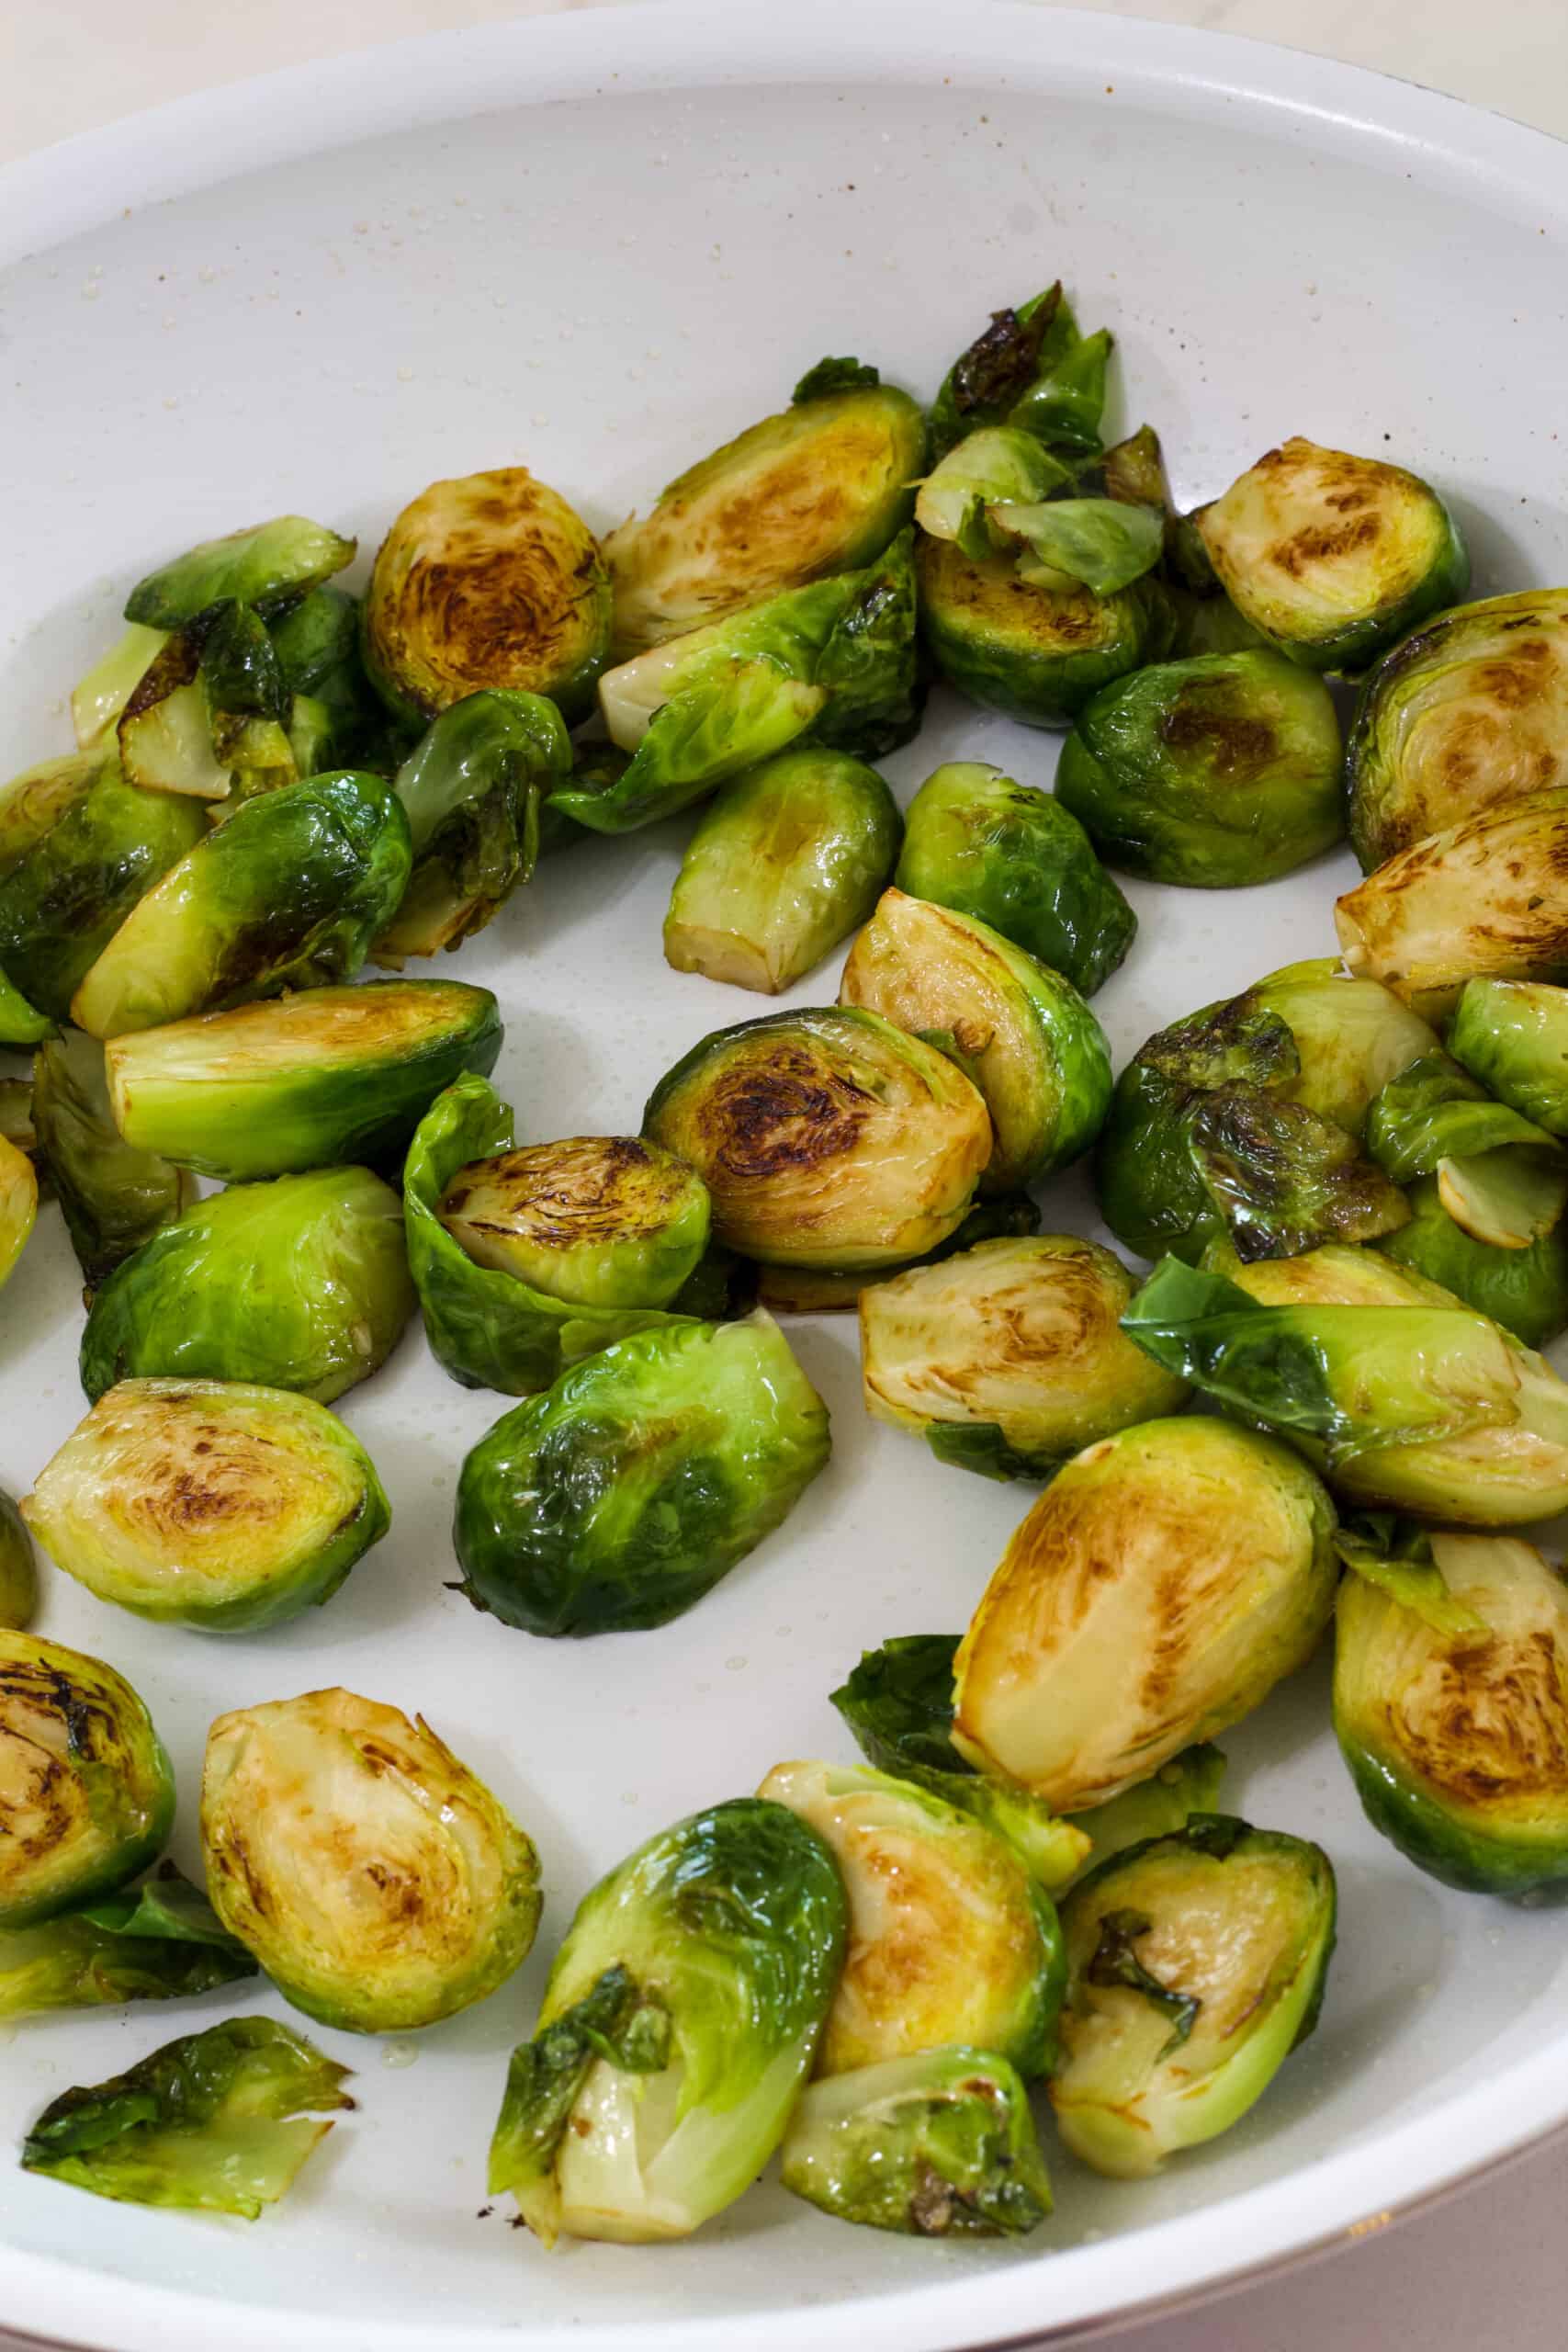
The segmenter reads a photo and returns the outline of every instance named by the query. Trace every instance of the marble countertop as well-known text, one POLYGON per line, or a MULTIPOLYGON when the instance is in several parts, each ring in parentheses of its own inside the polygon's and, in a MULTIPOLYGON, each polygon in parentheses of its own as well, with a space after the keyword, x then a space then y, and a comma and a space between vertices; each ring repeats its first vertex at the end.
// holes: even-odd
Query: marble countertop
MULTIPOLYGON (((1150 2322, 1115 2335, 1116 2352, 1563 2352, 1568 2302, 1568 2133, 1438 2203, 1337 2253, 1236 2290, 1185 2316, 1150 2322)), ((579 6, 634 6, 637 0, 276 0, 244 9, 215 0, 55 0, 52 7, 13 11, 6 31, 10 67, 0 82, 0 162, 173 96, 298 62, 426 32, 579 6)), ((1079 0, 1110 13, 1189 22, 1336 56, 1437 87, 1568 138, 1568 7, 1563 0, 1496 0, 1478 14, 1472 0, 1079 0)))

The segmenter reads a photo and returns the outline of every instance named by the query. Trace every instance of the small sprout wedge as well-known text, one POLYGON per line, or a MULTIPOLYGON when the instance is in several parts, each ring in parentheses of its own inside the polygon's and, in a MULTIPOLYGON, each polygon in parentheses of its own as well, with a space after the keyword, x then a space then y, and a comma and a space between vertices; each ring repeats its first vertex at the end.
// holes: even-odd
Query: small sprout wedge
POLYGON ((187 1200, 186 1187, 178 1169, 117 1125, 100 1043, 69 1029, 39 1048, 34 1061, 32 1102, 38 1141, 88 1290, 96 1288, 152 1234, 178 1218, 187 1200))

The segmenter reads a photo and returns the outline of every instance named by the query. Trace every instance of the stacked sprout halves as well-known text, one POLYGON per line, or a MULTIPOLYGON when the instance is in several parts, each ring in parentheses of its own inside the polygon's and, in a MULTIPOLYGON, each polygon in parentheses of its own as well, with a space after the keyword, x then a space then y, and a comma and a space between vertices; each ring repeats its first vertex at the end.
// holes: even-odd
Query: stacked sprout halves
MULTIPOLYGON (((165 1626, 182 1673, 332 1599, 392 1521, 375 1463, 332 1407, 389 1358, 416 1310, 442 1370, 506 1406, 460 1465, 452 1544, 480 1640, 630 1634, 679 1618, 781 1527, 829 1461, 829 1416, 775 1316, 855 1310, 867 1409, 949 1468, 1036 1488, 962 1633, 893 1627, 829 1694, 864 1760, 733 1755, 710 1802, 614 1866, 577 1907, 501 2092, 489 2177, 536 2234, 658 2242, 699 2230, 779 2154, 784 2186, 832 2217, 914 2235, 1023 2235, 1052 2208, 1040 2123, 1101 2176, 1139 2177, 1243 2118, 1319 2016, 1337 1927, 1334 1867, 1315 1842, 1223 1809, 1220 1738, 1335 1633, 1334 1727, 1368 1818, 1413 1864, 1457 1887, 1518 1899, 1568 1885, 1568 1584, 1520 1530, 1568 1509, 1568 1389, 1540 1351, 1568 1322, 1568 588, 1468 603, 1465 546, 1438 492, 1401 466, 1289 437, 1196 509, 1177 504, 1154 431, 1106 436, 1107 333, 1082 333, 1059 284, 990 320, 924 406, 854 358, 832 358, 601 543, 562 495, 517 465, 431 484, 396 518, 358 594, 349 538, 285 515, 165 561, 131 592, 125 631, 72 697, 77 745, 0 791, 0 1042, 32 1059, 0 1083, 0 1280, 52 1190, 85 1280, 84 1419, 0 1522, 0 2017, 200 1995, 260 1975, 316 2026, 364 2034, 423 2030, 503 1987, 533 1946, 545 1901, 534 1843, 507 1805, 422 1717, 335 1687, 214 1712, 198 1801, 204 1892, 168 1860, 175 1778, 145 1703, 112 1665, 37 1634, 38 1547, 99 1602, 165 1626), (775 997, 848 952, 809 1002, 694 1024, 632 1134, 551 1136, 548 1105, 497 1089, 502 1009, 491 990, 421 969, 548 885, 555 857, 690 811, 662 938, 673 971, 775 997), (1168 1023, 1118 1073, 1091 1000, 1135 950, 1135 915, 1112 874, 1206 891, 1271 883, 1348 835, 1365 870, 1309 959, 1168 1023), (875 763, 915 735, 931 683, 1032 728, 1066 729, 1054 783, 951 760, 901 807, 875 763), (1095 1232, 1043 1232, 1036 1187, 1080 1167, 1127 1261, 1095 1232)), ((36 2119, 23 2164, 107 2197, 254 2215, 282 2194, 345 2099, 343 2065, 270 2018, 240 2015, 182 2036, 36 2119)))

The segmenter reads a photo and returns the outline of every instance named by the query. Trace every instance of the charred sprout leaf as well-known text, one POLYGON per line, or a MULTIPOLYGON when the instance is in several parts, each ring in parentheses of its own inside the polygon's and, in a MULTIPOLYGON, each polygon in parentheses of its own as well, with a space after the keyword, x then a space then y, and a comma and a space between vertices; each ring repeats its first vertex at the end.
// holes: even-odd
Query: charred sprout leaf
POLYGON ((1333 1509, 1318 1479, 1284 1446, 1213 1418, 1147 1421, 1091 1446, 1066 1465, 1016 1530, 955 1657, 955 1743, 977 1766, 1025 1785, 1058 1809, 1076 1815, 1145 1779, 1191 1742, 1205 1740, 1241 1718, 1310 1655, 1331 1611, 1337 1565, 1332 1549, 1333 1509))
POLYGON ((363 655, 371 681, 397 718, 417 725, 482 688, 510 689, 548 696, 570 723, 585 715, 610 650, 611 583, 597 540, 565 500, 520 466, 433 483, 397 516, 378 553, 363 607, 363 655))
POLYGON ((1325 448, 1296 435, 1264 456, 1195 518, 1203 544, 1225 593, 1245 616, 1302 666, 1317 671, 1359 673, 1418 622, 1461 599, 1468 583, 1470 561, 1457 525, 1431 486, 1398 466, 1325 448))
POLYGON ((846 1961, 817 2057, 816 2073, 828 2075, 958 2042, 993 2048, 1030 2079, 1044 2072, 1055 2053, 1055 2024, 1065 1979, 1055 1907, 1012 1847, 968 1813, 908 1780, 868 1769, 795 1761, 774 1767, 757 1794, 786 1805, 817 1830, 832 1852, 843 1882, 850 1917, 846 1961))
POLYGON ((304 2038, 265 2018, 234 2018, 171 2042, 103 2085, 69 2090, 45 2109, 24 2141, 23 2167, 119 2202, 224 2212, 253 2220, 283 2195, 332 2122, 314 2120, 319 2113, 355 2105, 341 2087, 348 2070, 327 2059, 304 2038))
POLYGON ((997 503, 991 507, 987 518, 1004 546, 1015 551, 1021 579, 1052 591, 1081 584, 1101 598, 1125 589, 1152 570, 1161 558, 1164 533, 1160 518, 1150 510, 1107 498, 1069 498, 1040 503, 997 503))
POLYGON ((1027 725, 1051 729, 1068 727, 1100 689, 1148 662, 1162 662, 1169 651, 1174 617, 1169 597, 1151 572, 1104 598, 1084 586, 1043 587, 1021 577, 1012 556, 970 557, 954 542, 922 537, 917 559, 920 624, 927 649, 942 678, 975 703, 1027 725))
POLYGON ((121 1135, 111 1108, 102 1046, 72 1029, 41 1046, 34 1061, 33 1103, 39 1140, 86 1285, 94 1290, 153 1232, 177 1218, 185 1203, 184 1186, 177 1168, 121 1135))
POLYGON ((144 1379, 123 1381, 106 1394, 39 1474, 25 1507, 27 1521, 54 1562, 99 1598, 145 1617, 217 1633, 250 1633, 276 1624, 328 1600, 390 1523, 389 1507, 369 1456, 340 1419, 306 1396, 240 1382, 144 1379))
POLYGON ((0 1491, 0 1630, 20 1631, 28 1627, 36 1612, 39 1595, 37 1566, 30 1537, 17 1507, 9 1496, 0 1491))
POLYGON ((1082 337, 1059 282, 1019 307, 993 312, 990 323, 953 365, 931 408, 931 425, 933 455, 939 458, 964 434, 982 426, 1011 424, 1050 447, 1080 454, 1098 451, 1111 338, 1105 331, 1082 337))
POLYGON ((395 1345, 415 1304, 397 1195, 364 1168, 335 1167, 231 1189, 198 1202, 145 1242, 110 1275, 93 1301, 82 1343, 81 1377, 90 1403, 122 1379, 143 1376, 245 1381, 295 1391, 328 1403, 379 1367, 395 1345))
POLYGON ((1245 1083, 1220 1087, 1198 1100, 1189 1124, 1190 1148, 1204 1186, 1229 1231, 1232 1245, 1243 1260, 1291 1256, 1328 1241, 1371 1241, 1406 1224, 1410 1209, 1397 1185, 1360 1151, 1346 1130, 1305 1107, 1245 1083))
POLYGON ((102 754, 114 749, 110 737, 125 706, 168 641, 167 630, 130 624, 114 647, 80 680, 71 695, 73 723, 79 752, 102 754))
POLYGON ((1556 1137, 1568 1136, 1568 989, 1510 980, 1473 979, 1463 988, 1449 1035, 1450 1051, 1477 1080, 1517 1113, 1556 1137))
POLYGON ((1568 785, 1568 588, 1526 591, 1443 611, 1390 650, 1364 681, 1346 752, 1350 838, 1365 872, 1450 825, 1550 786, 1568 785))
POLYGON ((82 1905, 123 1884, 152 1862, 166 1839, 174 1815, 175 1788, 168 1759, 144 1705, 128 1683, 104 1662, 21 1631, 0 1628, 0 1780, 6 1835, 0 1840, 0 1928, 25 1928, 82 1905))
POLYGON ((1562 1220, 1524 1249, 1500 1248, 1472 1238, 1448 1212, 1436 1176, 1416 1181, 1407 1193, 1412 1213, 1410 1222, 1378 1245, 1399 1265, 1442 1286, 1462 1303, 1493 1318, 1531 1350, 1542 1347, 1568 1327, 1568 1233, 1562 1220))
POLYGON ((796 2108, 782 2151, 783 2186, 831 2215, 853 2222, 917 2236, 1018 2236, 1033 2230, 1051 2210, 1050 2189, 1025 2088, 1015 2068, 996 2052, 961 2046, 918 2053, 841 2074, 808 2086, 796 2108))
POLYGON ((258 1973, 254 1959, 224 1929, 204 1896, 166 1862, 153 1878, 34 1926, 0 1932, 0 2020, 69 2008, 122 2005, 132 2001, 187 1998, 258 1973))
POLYGON ((487 989, 449 980, 389 980, 356 986, 322 987, 118 1035, 105 1049, 114 1118, 127 1144, 231 1183, 354 1160, 380 1165, 404 1147, 432 1101, 465 1072, 486 1073, 493 1066, 503 1035, 495 997, 487 989))
POLYGON ((673 1318, 602 1349, 502 1419, 466 1457, 458 1482, 454 1540, 468 1594, 476 1605, 537 1635, 582 1635, 659 1625, 686 1611, 784 1519, 829 1459, 829 1416, 770 1317, 760 1313, 744 1321, 712 1325, 673 1318))
POLYGON ((874 770, 847 755, 813 746, 783 753, 738 777, 712 801, 690 839, 672 891, 663 933, 665 959, 674 967, 773 995, 793 985, 865 920, 892 873, 902 833, 902 820, 887 785, 874 770))
POLYGON ((35 1222, 39 1195, 38 1178, 31 1160, 9 1141, 0 1137, 0 1287, 8 1278, 32 1230, 35 1222))
POLYGON ((201 1833, 209 1894, 225 1928, 253 1952, 289 2003, 328 2026, 361 2032, 402 2031, 430 2024, 485 1998, 510 1977, 531 1949, 542 1905, 534 1845, 485 1785, 421 1719, 335 1688, 220 1715, 209 1731, 202 1782, 201 1833))
POLYGON ((440 1222, 474 1263, 511 1276, 571 1306, 616 1309, 632 1304, 668 1304, 691 1278, 707 1246, 710 1205, 704 1182, 685 1163, 638 1137, 589 1136, 524 1148, 472 1161, 459 1170, 437 1204, 440 1222))
POLYGON ((534 2052, 559 2024, 572 2024, 572 2039, 549 2060, 515 2058, 491 2154, 490 2190, 513 2194, 525 2221, 548 2245, 559 2234, 641 2242, 686 2236, 744 2191, 778 2145, 807 2073, 835 1992, 845 1945, 845 1900, 832 1855, 817 1833, 785 1807, 743 1798, 698 1814, 655 1837, 602 1880, 581 1905, 549 1975, 534 2052), (594 2054, 584 2076, 578 2069, 583 2040, 594 2054), (610 2008, 608 2019, 592 2013, 593 1996, 610 2008))
POLYGON ((1291 2051, 1312 2031, 1321 2005, 1335 1939, 1336 1894, 1333 1868, 1320 1848, 1283 1834, 1258 1831, 1228 1815, 1195 1815, 1182 1830, 1121 1851, 1080 1882, 1063 1908, 1071 1977, 1062 2020, 1063 2060, 1049 2087, 1058 2130, 1073 2152, 1101 2173, 1128 2178, 1153 2174, 1168 2155, 1213 2138, 1239 2120, 1262 2094, 1291 2051))
POLYGON ((982 1096, 949 1057, 868 1010, 832 1008, 775 1013, 719 1031, 704 1039, 659 1081, 644 1112, 643 1132, 695 1168, 708 1184, 717 1239, 764 1262, 852 1272, 895 1266, 943 1242, 961 1222, 992 1149, 992 1125, 982 1096))
POLYGON ((852 356, 825 356, 806 372, 797 382, 792 394, 792 404, 797 405, 839 392, 876 388, 880 382, 880 372, 876 367, 852 356))
POLYGON ((940 459, 922 482, 915 503, 915 519, 921 531, 931 537, 955 542, 964 554, 976 560, 1002 552, 1018 554, 1018 536, 1004 525, 1013 507, 1032 505, 1077 481, 1074 468, 1053 455, 1028 433, 998 426, 970 433, 940 459), (991 509, 1002 510, 993 522, 991 509))
POLYGON ((128 623, 171 631, 196 620, 220 601, 235 600, 271 618, 350 563, 356 543, 301 516, 284 516, 200 544, 143 579, 130 594, 124 612, 128 623))

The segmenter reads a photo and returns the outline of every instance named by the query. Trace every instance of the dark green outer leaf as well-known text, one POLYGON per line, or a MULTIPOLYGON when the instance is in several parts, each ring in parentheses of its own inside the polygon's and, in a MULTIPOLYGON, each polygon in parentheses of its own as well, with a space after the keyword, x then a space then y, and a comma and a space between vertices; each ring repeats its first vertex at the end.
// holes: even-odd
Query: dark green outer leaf
POLYGON ((1187 2041, 1202 2006, 1200 1998, 1177 1993, 1150 1973, 1136 1954, 1136 1941, 1150 1931, 1154 1923, 1146 1914, 1119 1908, 1101 1915, 1100 1940, 1085 1972, 1088 1982, 1099 1987, 1120 1986, 1136 1992, 1172 2020, 1172 2031, 1155 2060, 1160 2064, 1187 2041))
POLYGON ((1502 1102, 1496 1102, 1446 1052, 1422 1055, 1383 1087, 1370 1108, 1366 1134, 1368 1150, 1391 1177, 1403 1184, 1434 1172, 1444 1159, 1471 1157, 1512 1145, 1529 1145, 1556 1155, 1556 1138, 1502 1102))
POLYGON ((1226 1224, 1234 1248, 1243 1261, 1292 1256, 1324 1243, 1369 1241, 1395 1230, 1408 1221, 1409 1208, 1397 1186, 1359 1152, 1352 1137, 1332 1120, 1252 1085, 1232 1083, 1199 1097, 1187 1118, 1190 1148, 1206 1191, 1226 1224))
POLYGON ((178 1218, 185 1199, 180 1171, 162 1158, 126 1144, 116 1126, 110 1108, 101 1044, 73 1030, 40 1047, 34 1060, 33 1108, 39 1145, 56 1190, 73 1247, 89 1289, 95 1289, 154 1231, 178 1218))
POLYGON ((232 599, 216 605, 205 616, 201 646, 200 674, 210 711, 231 717, 256 717, 282 724, 288 718, 290 695, 280 661, 264 622, 254 611, 232 599))
POLYGON ((848 390, 876 388, 881 379, 877 367, 850 356, 828 357, 819 360, 800 378, 792 394, 792 405, 799 405, 819 398, 848 390))
POLYGON ((548 2176, 573 2109, 596 2057, 604 2057, 626 2072, 657 2073, 669 2062, 669 2015, 656 1996, 642 1994, 628 1969, 620 1963, 604 1972, 587 1996, 512 2053, 502 2109, 491 2143, 487 2186, 492 2195, 521 2189, 548 2176))

